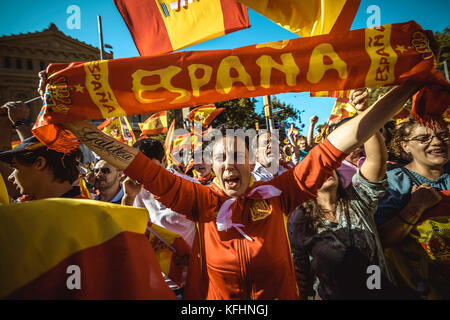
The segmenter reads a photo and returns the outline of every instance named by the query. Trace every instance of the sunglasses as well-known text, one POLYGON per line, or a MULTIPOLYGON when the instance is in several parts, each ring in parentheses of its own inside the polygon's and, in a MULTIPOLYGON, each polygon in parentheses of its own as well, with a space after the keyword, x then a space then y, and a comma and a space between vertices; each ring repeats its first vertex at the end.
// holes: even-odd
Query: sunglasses
POLYGON ((95 175, 99 174, 100 172, 106 175, 112 172, 111 171, 109 168, 105 167, 101 168, 95 168, 93 171, 95 175))

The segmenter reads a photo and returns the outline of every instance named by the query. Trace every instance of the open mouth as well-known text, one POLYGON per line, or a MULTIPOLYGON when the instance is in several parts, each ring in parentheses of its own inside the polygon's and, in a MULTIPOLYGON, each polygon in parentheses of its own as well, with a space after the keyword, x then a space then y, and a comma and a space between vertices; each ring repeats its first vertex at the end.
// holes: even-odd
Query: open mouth
POLYGON ((240 178, 236 176, 232 176, 230 177, 224 178, 224 186, 228 189, 233 189, 237 188, 240 181, 240 178))

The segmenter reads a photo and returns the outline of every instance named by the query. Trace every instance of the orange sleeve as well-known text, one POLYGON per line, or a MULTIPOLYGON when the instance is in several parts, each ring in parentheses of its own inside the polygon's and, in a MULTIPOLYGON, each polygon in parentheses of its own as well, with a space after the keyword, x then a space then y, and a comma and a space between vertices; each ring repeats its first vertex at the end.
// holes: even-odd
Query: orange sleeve
POLYGON ((151 192, 155 197, 159 201, 165 206, 180 214, 184 215, 189 219, 196 221, 205 222, 215 218, 212 213, 218 204, 218 200, 207 187, 179 177, 166 170, 165 168, 154 163, 142 153, 139 153, 133 161, 124 172, 128 176, 142 184, 144 188, 151 192))
POLYGON ((327 139, 312 149, 303 160, 298 163, 294 168, 273 179, 268 182, 282 191, 281 200, 282 204, 285 209, 285 214, 289 214, 298 206, 302 203, 310 199, 317 197, 317 191, 323 184, 327 178, 331 176, 333 171, 339 167, 348 154, 341 151, 334 147, 327 139))

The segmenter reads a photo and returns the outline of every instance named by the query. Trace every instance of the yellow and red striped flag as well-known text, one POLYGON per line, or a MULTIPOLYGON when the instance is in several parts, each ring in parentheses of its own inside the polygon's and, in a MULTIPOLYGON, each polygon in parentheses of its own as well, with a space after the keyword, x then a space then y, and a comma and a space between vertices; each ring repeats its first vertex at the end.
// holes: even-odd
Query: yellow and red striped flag
POLYGON ((131 34, 135 44, 141 56, 147 56, 174 51, 245 28, 250 26, 248 17, 247 8, 243 5, 233 0, 211 0, 205 1, 183 0, 113 0, 123 18, 131 34))
POLYGON ((140 128, 141 132, 141 136, 146 135, 152 135, 157 134, 164 133, 168 131, 167 112, 168 111, 163 111, 154 114, 149 117, 144 123, 140 123, 138 124, 140 128))
POLYGON ((0 237, 0 298, 7 299, 176 299, 162 277, 161 270, 151 245, 145 235, 148 219, 147 209, 124 206, 92 200, 54 198, 0 206, 0 224, 3 228, 0 237))
POLYGON ((136 139, 133 131, 126 117, 124 115, 119 117, 114 117, 107 119, 101 124, 97 128, 101 130, 108 135, 114 138, 131 146, 136 142, 136 139))
POLYGON ((328 123, 337 123, 342 119, 354 116, 356 114, 356 110, 354 106, 348 102, 348 99, 342 98, 337 98, 332 110, 329 118, 328 123))
POLYGON ((18 141, 12 141, 11 144, 12 149, 16 148, 21 142, 20 140, 18 141))
POLYGON ((188 118, 190 122, 201 122, 201 123, 204 128, 208 128, 208 127, 211 123, 219 114, 225 110, 225 108, 218 108, 213 104, 209 104, 207 105, 201 106, 194 109, 189 112, 188 118))
POLYGON ((336 90, 332 91, 324 91, 310 92, 310 96, 313 97, 324 97, 343 98, 349 98, 350 96, 350 90, 341 90, 337 91, 336 90))
POLYGON ((252 0, 236 0, 238 1, 278 24, 282 27, 302 37, 307 37, 325 34, 344 32, 349 31, 360 4, 360 0, 274 0, 270 1, 252 0))
POLYGON ((149 221, 147 227, 146 236, 148 237, 153 248, 157 259, 161 268, 162 272, 180 287, 184 285, 183 273, 185 272, 188 265, 191 248, 183 238, 176 233, 155 224, 149 221))

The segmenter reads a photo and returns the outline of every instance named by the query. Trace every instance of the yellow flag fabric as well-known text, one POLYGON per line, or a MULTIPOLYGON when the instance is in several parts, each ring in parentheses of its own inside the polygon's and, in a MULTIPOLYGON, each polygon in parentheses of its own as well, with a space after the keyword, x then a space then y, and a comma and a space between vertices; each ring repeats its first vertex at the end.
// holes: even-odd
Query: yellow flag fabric
POLYGON ((4 297, 42 275, 54 267, 63 260, 79 251, 101 244, 111 239, 120 233, 127 231, 144 235, 147 226, 148 212, 144 209, 118 205, 92 200, 54 198, 0 206, 0 225, 2 229, 0 233, 0 299, 4 297))
POLYGON ((213 104, 208 104, 210 105, 206 105, 198 107, 194 109, 189 113, 188 117, 189 121, 201 123, 204 128, 208 128, 208 127, 211 123, 221 112, 225 110, 225 108, 218 108, 213 104))
POLYGON ((163 273, 167 276, 180 287, 184 285, 184 278, 183 274, 188 265, 190 252, 191 248, 182 237, 178 234, 162 227, 152 223, 149 220, 146 235, 149 239, 155 252, 156 257, 163 273))
POLYGON ((205 1, 191 0, 113 0, 123 18, 129 30, 137 48, 141 56, 148 56, 173 51, 249 27, 247 8, 234 0, 209 0, 205 1))
POLYGON ((101 124, 97 128, 101 130, 108 135, 114 138, 131 146, 136 142, 135 136, 130 124, 125 116, 121 116, 119 117, 114 117, 107 119, 101 124))
POLYGON ((153 114, 143 123, 139 123, 139 125, 141 132, 141 136, 144 135, 150 135, 162 133, 167 132, 168 128, 167 113, 167 111, 164 111, 153 114))
POLYGON ((252 9, 288 30, 302 37, 306 37, 327 34, 331 32, 342 12, 346 17, 341 20, 345 24, 339 29, 349 31, 350 27, 360 3, 360 1, 348 0, 237 0, 241 3, 252 9))
POLYGON ((329 117, 328 123, 336 123, 345 118, 351 117, 355 115, 356 114, 356 110, 354 106, 349 103, 347 99, 343 99, 337 98, 334 106, 331 112, 330 119, 329 117))
POLYGON ((5 183, 3 179, 2 175, 0 175, 0 205, 9 204, 9 197, 5 183))

